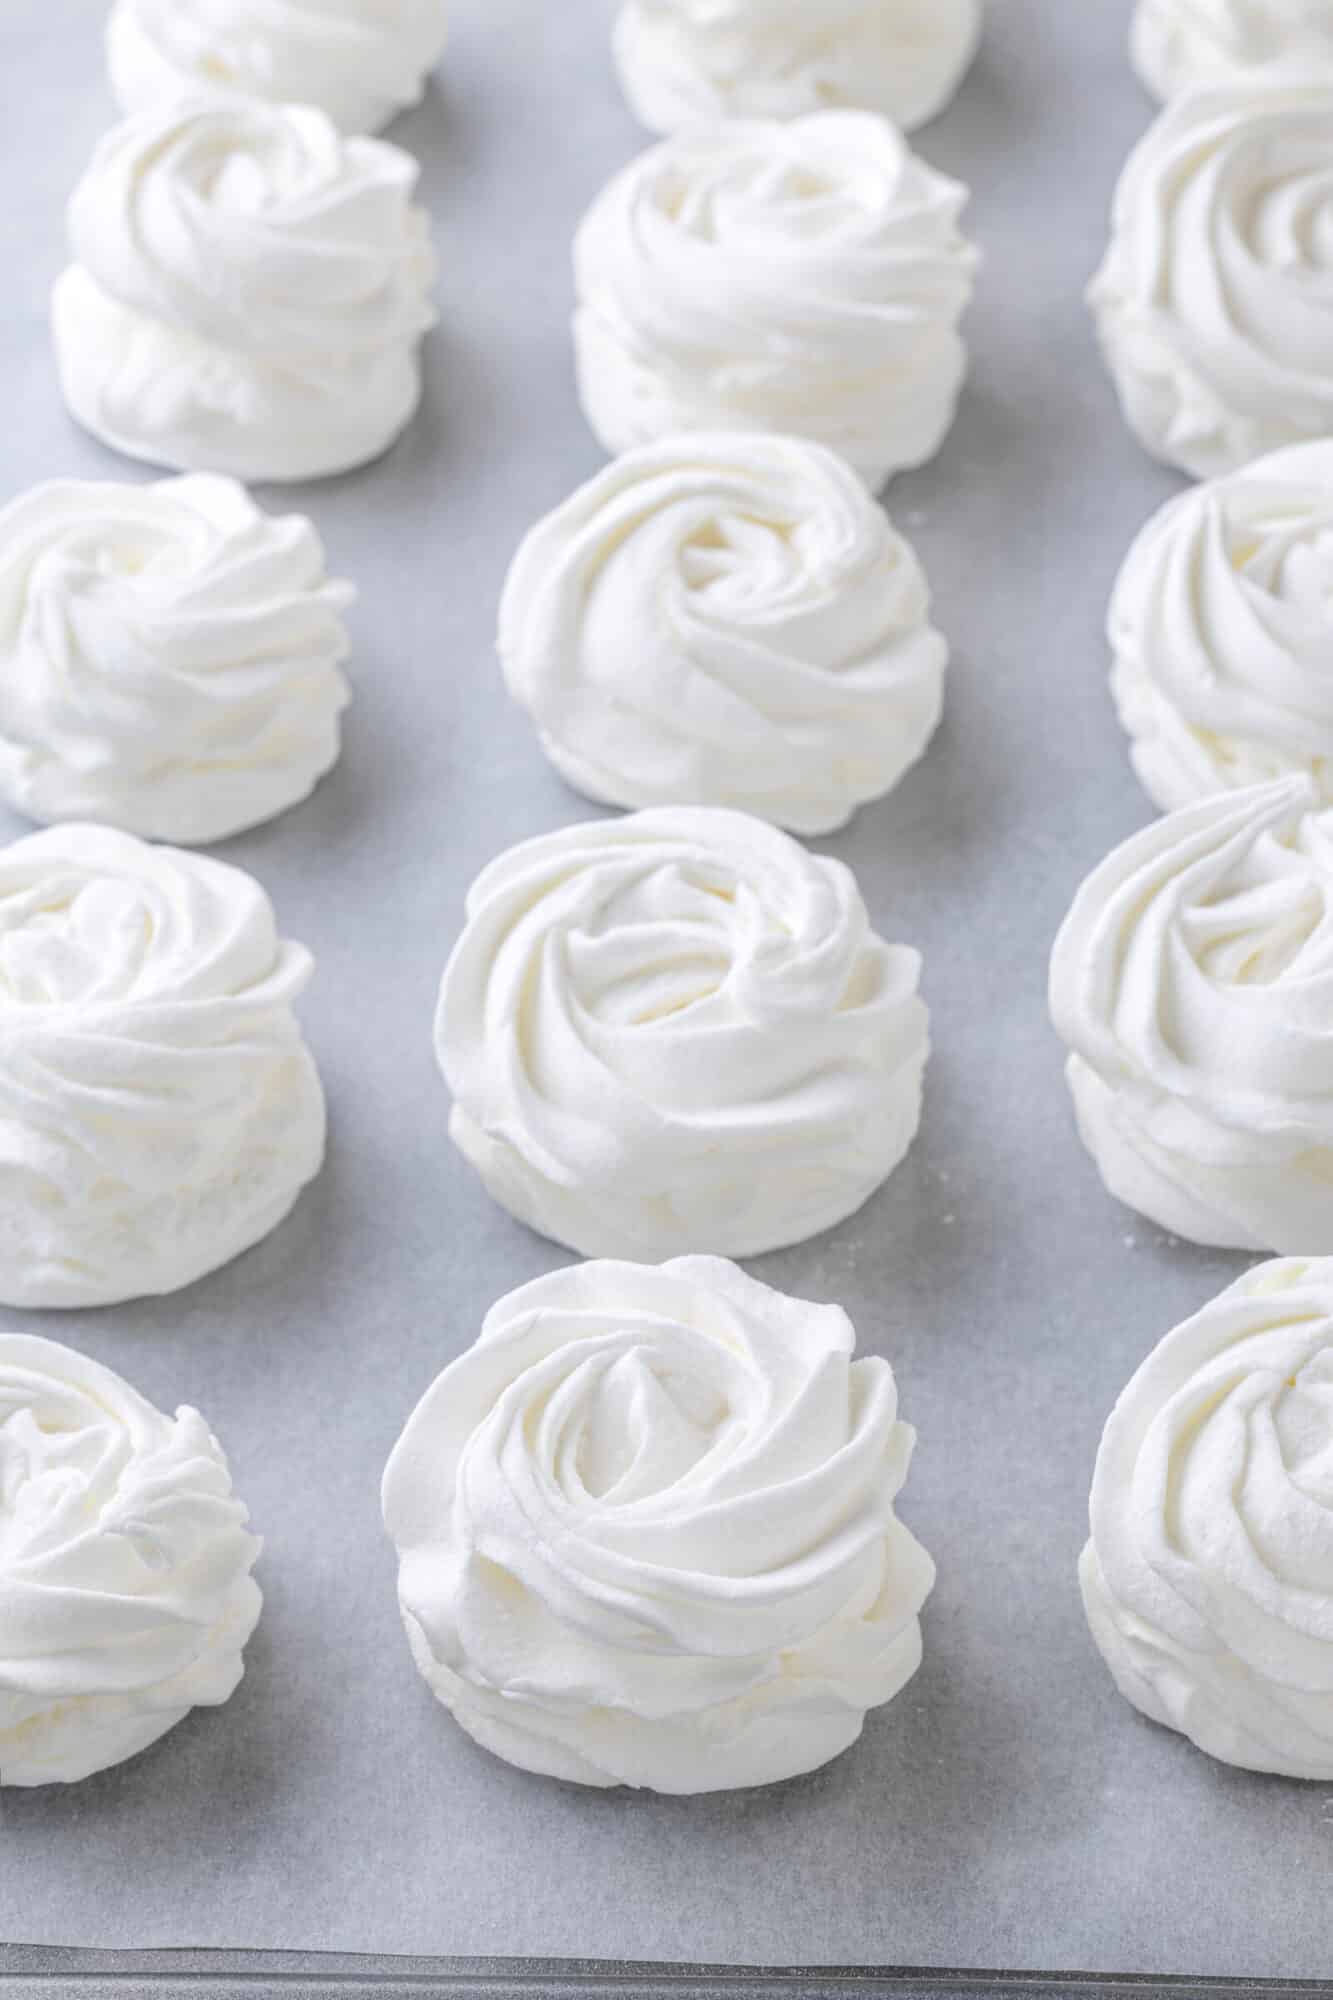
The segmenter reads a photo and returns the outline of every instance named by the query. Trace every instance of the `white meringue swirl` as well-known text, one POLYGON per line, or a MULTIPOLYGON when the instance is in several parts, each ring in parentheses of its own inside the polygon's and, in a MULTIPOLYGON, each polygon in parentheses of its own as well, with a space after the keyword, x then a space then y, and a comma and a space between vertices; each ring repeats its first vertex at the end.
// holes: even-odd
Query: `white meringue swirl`
POLYGON ((844 460, 809 441, 743 434, 693 434, 632 450, 583 487, 529 533, 510 569, 501 605, 499 647, 509 689, 534 716, 547 754, 570 784, 593 799, 629 807, 676 804, 731 805, 807 835, 843 826, 859 804, 887 792, 921 755, 940 717, 947 646, 928 623, 929 591, 919 562, 844 460))
POLYGON ((894 472, 933 457, 950 426, 967 361, 957 324, 970 298, 977 255, 957 227, 967 190, 926 167, 887 121, 866 112, 832 111, 783 122, 739 119, 679 134, 636 159, 609 183, 581 224, 575 243, 575 341, 581 399, 589 423, 610 454, 681 431, 755 430, 811 437, 841 452, 876 489, 894 472))
POLYGON ((928 1038, 918 953, 875 936, 851 872, 747 815, 721 809, 676 807, 566 829, 522 843, 483 869, 467 900, 468 923, 445 972, 436 1024, 436 1050, 455 1100, 450 1132, 496 1199, 531 1227, 584 1254, 659 1259, 689 1249, 742 1257, 801 1240, 841 1221, 862 1205, 904 1156, 917 1129, 928 1038))
POLYGON ((1082 1135, 1111 1193, 1178 1236, 1213 1246, 1324 1255, 1333 1245, 1333 812, 1316 812, 1309 782, 1289 779, 1215 797, 1172 814, 1132 837, 1095 869, 1080 890, 1054 947, 1050 994, 1054 1023, 1071 1050, 1068 1075, 1082 1135))
POLYGON ((324 1109, 320 1083, 291 1006, 312 971, 306 950, 278 939, 271 907, 258 884, 237 868, 94 826, 69 826, 30 836, 0 851, 0 1302, 22 1306, 82 1307, 175 1290, 257 1243, 282 1220, 323 1161, 324 1109))
POLYGON ((522 1768, 581 1783, 687 1794, 774 1782, 821 1766, 858 1738, 867 1709, 892 1699, 921 1661, 920 1610, 934 1582, 933 1563, 893 1512, 916 1439, 897 1417, 897 1388, 886 1360, 851 1360, 855 1334, 843 1311, 782 1296, 718 1258, 686 1257, 656 1268, 607 1261, 559 1271, 518 1289, 491 1309, 476 1345, 442 1373, 412 1416, 384 1475, 385 1521, 400 1556, 400 1602, 415 1661, 434 1692, 479 1743, 522 1768))
POLYGON ((1147 88, 1163 100, 1192 85, 1220 81, 1242 81, 1267 66, 1284 64, 1313 69, 1333 65, 1333 9, 1327 0, 1137 0, 1131 28, 1131 53, 1136 70, 1147 88))
POLYGON ((159 1412, 110 1370, 62 1345, 18 1333, 0 1331, 0 1787, 77 1781, 138 1753, 174 1727, 193 1706, 225 1703, 243 1675, 242 1651, 261 1614, 261 1595, 250 1573, 262 1546, 247 1529, 247 1510, 234 1496, 225 1456, 197 1411, 181 1407, 173 1419, 159 1412))
POLYGON ((425 213, 411 201, 419 169, 407 152, 374 138, 342 139, 323 113, 308 107, 203 99, 128 120, 104 137, 69 204, 72 263, 57 283, 51 313, 62 386, 72 414, 95 436, 133 457, 255 481, 310 479, 350 468, 382 453, 410 420, 420 397, 419 339, 436 318, 430 298, 435 270, 425 213))
POLYGON ((1217 477, 1282 446, 1333 433, 1333 70, 1312 73, 1283 69, 1248 82, 1199 88, 1172 101, 1131 155, 1116 190, 1110 248, 1088 294, 1127 421, 1149 453, 1198 477, 1217 477))
POLYGON ((1162 1340, 1120 1397, 1102 1440, 1091 1495, 1091 1536, 1080 1562, 1080 1582, 1093 1635, 1125 1697, 1152 1719, 1181 1732, 1209 1755, 1246 1769, 1327 1781, 1333 1777, 1333 1260, 1288 1260, 1258 1266, 1162 1340))
POLYGON ((1168 810, 1214 793, 1299 773, 1311 778, 1325 806, 1333 801, 1333 442, 1321 440, 1271 455, 1242 471, 1179 495, 1149 522, 1131 549, 1112 596, 1108 630, 1114 654, 1112 686, 1122 722, 1131 736, 1134 766, 1153 801, 1168 810))
POLYGON ((787 0, 624 0, 615 28, 614 51, 623 88, 639 122, 662 134, 728 117, 791 117, 833 108, 862 108, 885 116, 905 131, 931 120, 951 100, 975 54, 983 21, 980 0, 801 0, 798 6, 787 0))
POLYGON ((115 0, 105 32, 111 86, 124 113, 156 111, 205 92, 317 106, 345 133, 373 132, 422 98, 426 76, 443 52, 447 34, 445 0, 115 0))
POLYGON ((350 650, 341 613, 353 596, 350 586, 327 580, 322 545, 304 516, 269 517, 230 479, 195 474, 146 486, 59 480, 36 487, 0 512, 0 795, 35 820, 97 820, 149 838, 192 844, 215 841, 265 820, 304 799, 339 755, 339 717, 351 694, 339 664, 350 650))

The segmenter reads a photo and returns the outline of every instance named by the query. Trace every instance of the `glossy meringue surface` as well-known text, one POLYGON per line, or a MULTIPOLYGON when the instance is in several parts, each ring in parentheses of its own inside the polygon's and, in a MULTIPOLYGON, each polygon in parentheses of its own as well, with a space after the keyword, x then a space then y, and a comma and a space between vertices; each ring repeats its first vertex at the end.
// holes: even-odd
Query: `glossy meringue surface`
POLYGON ((381 454, 410 420, 420 398, 419 341, 433 323, 435 262, 425 212, 412 202, 419 168, 408 154, 382 140, 341 137, 323 113, 310 107, 202 98, 128 119, 104 137, 69 203, 70 264, 52 294, 52 323, 61 382, 70 411, 94 436, 130 456, 187 470, 221 472, 245 481, 309 479, 348 469, 381 454))
POLYGON ((1153 1720, 1180 1731, 1210 1755, 1246 1769, 1326 1781, 1333 1775, 1333 1260, 1291 1260, 1260 1264, 1160 1342, 1121 1395, 1102 1439, 1091 1495, 1091 1536, 1080 1562, 1080 1578, 1091 1631, 1123 1695, 1153 1720))
POLYGON ((521 843, 483 869, 468 897, 466 926, 444 974, 436 1020, 436 1052, 454 1099, 450 1133, 496 1199, 531 1227, 585 1255, 660 1259, 688 1249, 740 1257, 803 1240, 859 1209, 905 1155, 918 1126, 929 1033, 916 952, 875 935, 852 873, 747 814, 715 808, 667 808, 565 829, 521 843))
POLYGON ((887 121, 866 111, 828 111, 790 120, 727 120, 681 133, 643 154, 611 180, 586 215, 576 236, 574 337, 581 401, 592 430, 611 455, 680 431, 749 429, 808 436, 837 450, 877 489, 891 473, 933 457, 951 424, 967 361, 958 323, 970 299, 977 254, 958 227, 968 191, 927 166, 887 121))
POLYGON ((728 117, 791 117, 833 108, 857 108, 876 112, 909 131, 933 118, 952 98, 975 53, 983 20, 980 0, 778 0, 625 0, 615 24, 614 53, 624 92, 641 124, 662 134, 728 117))
POLYGON ((309 953, 279 937, 269 901, 255 881, 237 868, 100 827, 75 824, 36 834, 0 850, 0 1304, 83 1308, 178 1289, 254 1245, 279 1223, 322 1163, 325 1125, 322 1090, 291 1005, 312 973, 309 953))
POLYGON ((242 1651, 259 1618, 262 1597, 250 1573, 261 1549, 234 1494, 226 1459, 199 1412, 187 1407, 165 1416, 110 1370, 68 1347, 19 1331, 0 1331, 0 1787, 74 1782, 135 1755, 175 1726, 193 1706, 225 1703, 242 1677, 242 1651))
POLYGON ((1137 0, 1131 28, 1131 54, 1138 74, 1147 88, 1163 100, 1192 85, 1219 81, 1239 81, 1269 66, 1287 63, 1309 68, 1333 66, 1333 7, 1328 0, 1137 0))
POLYGON ((511 565, 501 605, 499 648, 508 688, 533 716, 548 756, 574 789, 602 802, 631 807, 680 804, 732 805, 802 834, 826 833, 844 825, 859 804, 887 792, 921 755, 940 717, 947 646, 929 622, 929 590, 919 562, 846 462, 809 441, 743 433, 688 435, 633 449, 581 488, 529 533, 511 565))
POLYGON ((304 516, 267 516, 236 481, 193 474, 144 486, 57 479, 32 489, 0 511, 0 792, 14 808, 39 821, 94 820, 149 838, 189 844, 218 840, 280 813, 306 796, 339 755, 339 717, 351 695, 341 664, 350 649, 342 614, 354 595, 349 585, 328 579, 320 538, 304 516))
POLYGON ((1309 776, 1324 806, 1333 805, 1333 441, 1321 440, 1285 450, 1173 499, 1145 526, 1132 548, 1115 586, 1108 621, 1114 660, 1112 687, 1137 772, 1154 803, 1168 810, 1221 791, 1292 775, 1309 776))
POLYGON ((203 92, 314 105, 346 133, 373 132, 422 98, 427 75, 443 52, 447 36, 445 0, 115 0, 106 28, 107 62, 113 90, 124 113, 155 112, 203 92))
POLYGON ((1115 192, 1109 249, 1088 295, 1127 422, 1151 454, 1199 478, 1217 477, 1284 446, 1333 432, 1333 69, 1290 66, 1242 81, 1197 87, 1173 99, 1130 156, 1115 192))
POLYGON ((1316 1255, 1333 1246, 1333 813, 1318 810, 1310 783, 1297 777, 1217 796, 1171 814, 1125 841, 1084 882, 1057 939, 1051 963, 1050 1000, 1055 1026, 1071 1051, 1067 1072, 1082 1135, 1111 1193, 1177 1236, 1220 1247, 1316 1255))
POLYGON ((886 1360, 852 1358, 855 1334, 842 1309, 787 1298, 718 1258, 690 1256, 656 1267, 601 1261, 555 1272, 508 1295, 489 1312, 476 1345, 442 1373, 413 1414, 385 1472, 383 1512, 400 1559, 399 1598, 415 1661, 435 1694, 482 1745, 525 1769, 595 1786, 630 1785, 683 1794, 767 1783, 821 1766, 856 1740, 868 1709, 893 1698, 921 1660, 919 1613, 935 1577, 931 1561, 893 1511, 914 1446, 886 1360))

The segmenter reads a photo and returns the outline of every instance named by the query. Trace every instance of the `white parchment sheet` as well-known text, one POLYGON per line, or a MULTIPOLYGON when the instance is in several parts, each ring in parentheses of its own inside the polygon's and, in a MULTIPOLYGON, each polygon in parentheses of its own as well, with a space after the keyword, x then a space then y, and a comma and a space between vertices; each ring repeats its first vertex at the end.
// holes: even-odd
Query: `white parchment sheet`
MULTIPOLYGON (((849 1308, 864 1347, 891 1356, 920 1445, 902 1511, 939 1562, 921 1673, 832 1768, 781 1789, 694 1801, 588 1793, 520 1775, 474 1748, 427 1695, 402 1640, 377 1498, 382 1463, 411 1405, 500 1292, 564 1260, 495 1207, 450 1147, 429 1030, 436 984, 476 868, 508 842, 592 814, 547 768, 526 718, 506 702, 492 647, 498 589, 519 534, 601 461, 574 402, 568 332, 570 235, 587 200, 642 143, 609 68, 607 0, 459 0, 440 87, 392 133, 419 156, 442 256, 441 309, 421 418, 381 464, 290 494, 361 589, 345 757, 308 805, 219 851, 256 873, 319 969, 302 1011, 331 1096, 329 1165, 292 1220, 256 1252, 174 1299, 86 1314, 7 1316, 87 1348, 164 1405, 195 1401, 221 1435, 267 1547, 260 1574, 268 1602, 242 1690, 226 1709, 198 1714, 146 1755, 79 1787, 0 1797, 0 1938, 100 1946, 215 1945, 745 1961, 1042 1966, 1307 1976, 1333 1971, 1333 1822, 1320 1789, 1226 1771, 1136 1717, 1117 1696, 1084 1630, 1074 1574, 1096 1441, 1116 1392, 1157 1336, 1234 1276, 1239 1260, 1170 1244, 1106 1198, 1075 1137, 1044 1001, 1045 955, 1077 880, 1107 848, 1149 818, 1109 704, 1101 626, 1109 584, 1133 530, 1176 483, 1144 458, 1119 421, 1080 297, 1102 245, 1113 177, 1150 111, 1126 64, 1124 0, 993 0, 985 49, 957 104, 915 141, 932 162, 973 184, 969 226, 985 250, 962 417, 935 464, 891 488, 890 509, 926 559, 953 654, 946 723, 924 765, 826 847, 855 866, 878 928, 923 949, 935 1040, 922 1133, 907 1162, 863 1213, 828 1237, 754 1263, 765 1280, 849 1308)), ((53 474, 148 478, 76 433, 60 405, 45 324, 46 295, 62 260, 62 203, 113 109, 100 71, 101 0, 0 0, 1 495, 53 474)))

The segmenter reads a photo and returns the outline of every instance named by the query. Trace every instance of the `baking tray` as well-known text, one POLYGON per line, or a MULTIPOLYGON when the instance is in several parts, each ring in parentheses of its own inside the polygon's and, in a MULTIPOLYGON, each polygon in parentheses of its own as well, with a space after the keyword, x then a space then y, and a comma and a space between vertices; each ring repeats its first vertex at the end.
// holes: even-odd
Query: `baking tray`
MULTIPOLYGON (((1142 457, 1118 420, 1081 303, 1118 166, 1150 113, 1128 70, 1120 0, 994 0, 984 53, 958 102, 918 143, 976 190, 969 222, 987 257, 970 333, 974 365, 959 424, 934 465, 894 486, 890 506, 925 558, 954 651, 947 721, 925 764, 825 848, 853 864, 880 929, 922 947, 936 1042, 921 1138, 887 1188, 842 1229, 752 1265, 769 1282, 848 1306, 865 1349, 890 1354, 921 1442, 902 1510, 940 1565, 919 1676, 838 1763, 783 1788, 696 1800, 585 1792, 519 1774, 469 1744, 415 1676, 396 1619, 393 1566, 378 1523, 378 1474, 406 1413, 442 1363, 469 1343, 496 1294, 565 1260, 494 1207, 452 1150, 429 1038, 434 991, 471 875, 502 845, 591 813, 560 784, 500 686, 492 645, 497 591, 519 534, 600 461, 574 402, 568 336, 570 234, 587 199, 642 142, 610 76, 607 0, 460 0, 441 87, 395 133, 419 155, 441 249, 441 313, 420 421, 379 466, 290 496, 317 519, 336 567, 361 586, 345 758, 308 806, 220 850, 258 875, 319 966, 303 1012, 332 1102, 329 1166, 288 1223, 253 1254, 175 1298, 93 1313, 26 1316, 121 1370, 162 1405, 196 1401, 221 1435, 266 1544, 266 1609, 241 1691, 132 1762, 74 1789, 4 1794, 0 1817, 0 1973, 13 1993, 442 1990, 779 1994, 791 1980, 633 1967, 812 1966, 798 1990, 841 1994, 865 1967, 1015 1967, 1013 1976, 872 1973, 874 1992, 1075 1991, 1072 1967, 1114 1976, 1103 1992, 1134 1992, 1128 1973, 1308 1980, 1333 1972, 1333 1797, 1318 1788, 1229 1771, 1136 1717, 1117 1696, 1085 1633, 1074 1577, 1099 1427, 1125 1378, 1161 1332, 1236 1275, 1238 1260, 1174 1245, 1106 1199, 1075 1138, 1042 996, 1048 946, 1078 878, 1148 816, 1109 706, 1100 626, 1109 583, 1133 530, 1176 483, 1142 457), (363 1953, 370 1959, 64 1956, 53 1949, 363 1953)), ((58 473, 145 478, 77 434, 60 409, 44 322, 66 194, 111 112, 100 69, 101 0, 3 0, 3 490, 58 473)))

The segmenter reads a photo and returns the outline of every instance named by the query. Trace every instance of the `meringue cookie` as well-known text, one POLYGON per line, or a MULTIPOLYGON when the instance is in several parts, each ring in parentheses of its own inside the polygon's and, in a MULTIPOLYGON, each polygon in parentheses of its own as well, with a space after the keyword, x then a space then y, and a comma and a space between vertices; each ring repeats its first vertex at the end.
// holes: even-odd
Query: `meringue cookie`
POLYGON ((308 519, 265 516, 238 484, 225 478, 196 474, 141 487, 60 479, 38 486, 0 512, 0 796, 37 821, 96 820, 151 838, 189 843, 219 840, 283 811, 306 797, 339 755, 339 716, 351 694, 339 665, 349 650, 341 613, 353 596, 350 586, 327 580, 322 544, 308 519))
POLYGON ((744 433, 685 436, 634 449, 587 484, 529 533, 511 568, 501 604, 499 648, 509 690, 534 715, 547 755, 570 784, 593 799, 624 806, 707 804, 739 806, 801 834, 823 833, 844 825, 858 805, 889 790, 921 755, 939 719, 947 646, 928 623, 929 592, 920 564, 845 461, 813 442, 744 433))
POLYGON ((112 89, 126 114, 159 110, 203 92, 316 105, 345 133, 373 132, 422 98, 426 76, 443 52, 446 40, 445 0, 115 0, 105 32, 112 89))
POLYGON ((1111 1193, 1176 1235, 1218 1247, 1316 1254, 1333 1248, 1333 812, 1315 812, 1313 789, 1304 779, 1289 779, 1213 797, 1171 815, 1133 836, 1096 868, 1081 888, 1054 947, 1050 992, 1052 1019, 1071 1051, 1067 1072, 1081 1133, 1111 1193))
POLYGON ((521 843, 485 868, 468 896, 467 925, 445 972, 436 1023, 436 1051, 455 1100, 450 1133, 495 1198, 532 1228, 584 1254, 661 1259, 687 1248, 741 1257, 803 1240, 857 1210, 903 1158, 917 1129, 928 1044, 928 1012, 918 996, 919 954, 875 936, 851 872, 747 815, 720 809, 675 808, 573 827, 521 843))
POLYGON ((384 1475, 384 1520, 400 1556, 399 1600, 415 1661, 433 1691, 478 1743, 524 1769, 585 1784, 693 1793, 775 1782, 826 1764, 859 1737, 867 1710, 896 1696, 921 1662, 920 1610, 934 1583, 934 1564, 893 1512, 916 1437, 899 1419, 891 1366, 880 1358, 851 1360, 855 1333, 842 1309, 787 1298, 718 1258, 684 1257, 657 1268, 608 1261, 555 1272, 509 1294, 490 1311, 476 1345, 439 1376, 411 1418, 384 1475))
POLYGON ((1313 780, 1323 805, 1333 805, 1333 443, 1321 440, 1276 453, 1237 473, 1179 495, 1152 519, 1137 539, 1118 579, 1110 608, 1109 633, 1115 659, 1111 685, 1139 775, 1154 803, 1169 810, 1216 792, 1299 773, 1313 780))
POLYGON ((1148 89, 1163 100, 1196 83, 1243 80, 1264 66, 1285 63, 1315 69, 1333 64, 1333 9, 1328 0, 1137 0, 1131 31, 1131 56, 1138 74, 1148 89))
POLYGON ((911 130, 935 116, 952 98, 977 51, 982 19, 980 0, 796 0, 635 0, 625 0, 615 25, 614 52, 624 91, 639 122, 662 134, 727 117, 790 117, 832 108, 862 108, 890 118, 901 130, 911 130))
POLYGON ((1150 1718, 1187 1735, 1202 1751, 1243 1768, 1303 1778, 1333 1779, 1333 1298, 1333 1261, 1287 1260, 1262 1264, 1165 1337, 1125 1389, 1103 1435, 1091 1496, 1091 1537, 1080 1561, 1080 1580, 1091 1631, 1123 1695, 1150 1718))
POLYGON ((1127 422, 1150 453, 1202 479, 1228 472, 1285 445, 1333 432, 1333 75, 1284 70, 1248 81, 1196 89, 1173 101, 1131 155, 1116 191, 1110 248, 1088 294, 1127 422))
POLYGON ((175 1290, 252 1247, 282 1220, 323 1161, 324 1109, 319 1080, 291 1006, 312 971, 308 953, 277 937, 272 909, 258 884, 238 869, 96 826, 69 826, 31 836, 0 850, 0 1303, 23 1306, 84 1307, 175 1290))
POLYGON ((313 108, 206 99, 128 120, 104 137, 69 205, 72 263, 55 285, 51 316, 62 386, 72 415, 98 438, 135 458, 255 480, 304 480, 348 469, 382 454, 414 414, 421 391, 419 340, 436 318, 430 300, 435 270, 424 211, 411 204, 418 166, 397 147, 370 138, 341 139, 324 114, 313 108))
POLYGON ((27 1786, 79 1780, 139 1753, 180 1722, 193 1706, 225 1703, 243 1676, 242 1651, 261 1614, 261 1594, 250 1574, 262 1545, 247 1529, 248 1511, 234 1496, 225 1456, 198 1411, 186 1406, 166 1417, 107 1368, 53 1341, 0 1331, 0 1785, 27 1786))
POLYGON ((681 134, 639 157, 610 182, 580 225, 575 244, 575 341, 581 399, 589 424, 610 454, 680 431, 744 429, 806 435, 839 450, 876 489, 891 473, 933 457, 951 424, 967 361, 957 324, 970 298, 977 255, 957 228, 967 190, 927 168, 888 122, 868 112, 834 111, 783 122, 736 120, 681 134))

